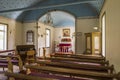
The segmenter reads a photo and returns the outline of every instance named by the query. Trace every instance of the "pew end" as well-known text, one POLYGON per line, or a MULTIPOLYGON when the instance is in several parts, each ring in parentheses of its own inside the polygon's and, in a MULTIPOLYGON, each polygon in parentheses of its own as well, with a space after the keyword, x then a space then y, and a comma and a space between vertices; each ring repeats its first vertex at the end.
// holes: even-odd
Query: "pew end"
POLYGON ((120 80, 120 73, 119 71, 116 75, 116 79, 119 80, 120 80))
POLYGON ((108 69, 108 73, 113 74, 115 73, 114 65, 111 65, 109 71, 108 69))
POLYGON ((13 72, 13 63, 12 65, 11 58, 9 57, 7 57, 8 63, 8 72, 13 72))

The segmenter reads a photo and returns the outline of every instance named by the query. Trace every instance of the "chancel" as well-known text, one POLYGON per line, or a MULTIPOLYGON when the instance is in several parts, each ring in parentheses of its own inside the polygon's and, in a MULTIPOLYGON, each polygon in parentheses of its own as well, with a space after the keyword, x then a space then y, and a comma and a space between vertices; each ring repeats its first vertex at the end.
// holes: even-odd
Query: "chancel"
POLYGON ((88 80, 120 80, 120 65, 119 61, 120 55, 120 48, 119 50, 120 44, 120 21, 120 8, 119 10, 120 4, 120 0, 0 0, 0 69, 1 73, 0 76, 0 80, 24 80, 22 79, 31 80, 88 80))

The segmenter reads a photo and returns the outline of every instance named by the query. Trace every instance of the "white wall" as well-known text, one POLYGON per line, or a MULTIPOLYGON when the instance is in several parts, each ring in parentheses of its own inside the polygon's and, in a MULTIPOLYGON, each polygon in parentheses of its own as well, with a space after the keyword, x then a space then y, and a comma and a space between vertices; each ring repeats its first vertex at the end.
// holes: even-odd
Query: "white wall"
MULTIPOLYGON (((99 26, 99 22, 98 19, 95 18, 77 18, 77 20, 76 20, 76 32, 81 32, 83 34, 80 36, 79 37, 76 37, 76 54, 81 54, 81 53, 84 53, 85 50, 85 36, 84 33, 95 32, 96 30, 93 29, 93 27, 96 27, 97 26, 98 27, 99 26)), ((98 30, 97 31, 98 31, 98 30)))
MULTIPOLYGON (((60 35, 62 39, 62 35, 63 37, 62 33, 64 33, 61 31, 65 28, 70 28, 70 33, 71 31, 70 35, 71 35, 70 37, 72 40, 72 45, 76 45, 75 44, 74 40, 75 42, 74 38, 72 38, 72 33, 75 32, 75 28, 73 27, 69 27, 59 28, 55 28, 51 26, 46 25, 40 22, 38 22, 38 26, 41 28, 36 29, 38 28, 35 28, 36 25, 37 27, 36 22, 31 22, 33 23, 23 23, 23 28, 24 26, 23 31, 23 44, 27 44, 26 41, 26 33, 29 29, 30 30, 34 31, 34 35, 35 33, 34 38, 34 44, 36 47, 36 49, 38 53, 37 57, 38 56, 43 56, 43 47, 47 47, 45 45, 45 31, 46 27, 48 29, 50 29, 51 33, 51 41, 50 45, 51 43, 50 48, 46 48, 46 55, 48 56, 52 53, 54 52, 54 42, 55 40, 59 41, 60 40, 59 37, 60 35)), ((75 48, 74 46, 72 47, 73 51, 75 51, 74 47, 75 48)))
POLYGON ((16 23, 16 27, 15 36, 15 43, 16 41, 15 45, 22 45, 23 43, 23 24, 21 23, 16 23))
POLYGON ((32 30, 34 33, 34 43, 33 44, 35 45, 36 51, 38 49, 37 46, 37 37, 36 33, 37 35, 37 30, 36 25, 37 27, 36 22, 32 22, 30 23, 23 23, 23 37, 22 35, 23 39, 23 43, 24 45, 28 44, 26 41, 26 35, 27 31, 32 30))
POLYGON ((70 29, 70 37, 67 37, 70 38, 71 38, 72 50, 74 53, 75 51, 75 37, 72 36, 72 35, 75 31, 75 27, 57 27, 59 28, 55 28, 55 34, 54 32, 55 36, 54 34, 55 40, 54 41, 58 42, 56 43, 61 43, 61 39, 63 38, 68 38, 66 37, 63 37, 63 29, 70 29))
POLYGON ((48 30, 49 28, 51 33, 50 37, 51 35, 50 39, 51 38, 50 42, 51 40, 50 44, 50 48, 46 48, 46 56, 48 56, 52 53, 54 49, 53 50, 54 46, 54 27, 46 25, 40 22, 39 21, 38 26, 40 26, 40 28, 38 28, 38 48, 40 48, 40 51, 38 51, 39 54, 38 53, 38 57, 40 55, 41 56, 43 56, 43 47, 47 47, 45 45, 45 31, 46 27, 48 30))
POLYGON ((111 64, 114 64, 115 68, 117 71, 117 72, 120 71, 120 61, 119 63, 120 59, 120 48, 119 50, 120 46, 120 0, 106 0, 106 3, 105 3, 100 15, 100 20, 101 22, 101 18, 104 12, 106 13, 106 56, 107 60, 109 60, 111 64))
POLYGON ((15 49, 17 44, 21 44, 22 42, 22 32, 21 34, 22 28, 22 23, 16 21, 12 19, 10 19, 3 17, 0 16, 0 23, 3 23, 8 24, 8 49, 15 49), (18 30, 19 28, 19 32, 18 30))

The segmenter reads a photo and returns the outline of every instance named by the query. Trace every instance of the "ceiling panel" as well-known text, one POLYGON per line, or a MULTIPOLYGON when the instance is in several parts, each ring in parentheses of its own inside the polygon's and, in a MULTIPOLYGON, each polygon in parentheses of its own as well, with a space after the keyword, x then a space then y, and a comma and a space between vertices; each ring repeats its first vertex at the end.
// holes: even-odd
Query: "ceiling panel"
MULTIPOLYGON (((18 20, 19 21, 24 22, 37 21, 38 19, 49 11, 64 11, 69 13, 73 15, 77 18, 78 17, 98 17, 100 13, 100 11, 103 5, 105 0, 0 0, 0 16, 2 16, 18 20)), ((53 25, 58 25, 63 22, 61 21, 59 19, 59 17, 57 21, 56 19, 56 23, 53 25), (59 23, 57 22, 58 20, 59 22, 59 23)), ((65 21, 64 22, 68 23, 67 20, 65 21)))

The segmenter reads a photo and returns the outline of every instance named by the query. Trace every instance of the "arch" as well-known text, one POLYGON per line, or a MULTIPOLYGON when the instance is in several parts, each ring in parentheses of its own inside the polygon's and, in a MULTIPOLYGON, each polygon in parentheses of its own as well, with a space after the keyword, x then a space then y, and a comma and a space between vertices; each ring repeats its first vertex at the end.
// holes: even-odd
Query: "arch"
POLYGON ((48 11, 43 13, 43 14, 38 17, 37 21, 48 12, 60 11, 63 12, 67 13, 71 15, 76 19, 78 17, 76 16, 70 12, 65 10, 55 9, 52 10, 48 10, 48 11))
POLYGON ((71 13, 67 12, 69 11, 57 10, 47 10, 49 11, 45 13, 36 20, 39 21, 44 22, 45 18, 47 13, 50 12, 51 13, 54 24, 54 26, 62 25, 62 24, 59 23, 64 23, 63 25, 66 25, 67 25, 67 24, 72 26, 72 25, 76 26, 75 25, 76 16, 71 13), (57 15, 60 14, 62 15, 57 15), (60 18, 57 18, 58 17, 60 18), (65 17, 66 17, 66 18, 65 19, 65 17), (65 23, 66 22, 66 24, 65 23))

